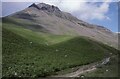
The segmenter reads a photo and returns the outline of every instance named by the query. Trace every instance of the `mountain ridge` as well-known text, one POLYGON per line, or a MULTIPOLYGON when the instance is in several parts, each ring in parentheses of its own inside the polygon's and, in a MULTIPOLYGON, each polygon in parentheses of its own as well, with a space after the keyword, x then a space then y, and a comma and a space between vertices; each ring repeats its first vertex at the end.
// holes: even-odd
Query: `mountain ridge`
MULTIPOLYGON (((43 3, 36 4, 34 3, 30 5, 29 8, 32 7, 34 7, 40 10, 47 10, 49 12, 60 11, 61 13, 61 10, 57 7, 56 6, 43 3)), ((109 31, 112 31, 108 29, 103 26, 99 25, 96 25, 97 26, 101 28, 105 29, 109 31)), ((96 26, 94 25, 96 24, 92 24, 90 25, 96 26)), ((82 21, 83 20, 78 19, 78 20, 82 21)), ((85 24, 85 21, 83 21, 84 22, 85 24)), ((89 24, 91 23, 88 23, 89 24)), ((87 23, 87 22, 86 22, 86 23, 87 23)))
POLYGON ((98 25, 91 24, 84 21, 80 20, 71 14, 66 12, 61 11, 59 8, 53 5, 49 5, 44 3, 35 4, 34 2, 32 5, 28 6, 29 7, 25 9, 21 11, 20 11, 8 16, 9 17, 4 17, 8 19, 9 19, 9 18, 15 22, 21 24, 27 24, 27 26, 21 26, 28 29, 35 30, 33 31, 37 30, 41 32, 41 29, 38 27, 42 27, 44 30, 48 30, 46 31, 44 31, 51 34, 62 35, 70 35, 85 36, 89 37, 98 41, 100 41, 104 43, 112 46, 117 47, 117 35, 110 30, 102 26, 98 25))

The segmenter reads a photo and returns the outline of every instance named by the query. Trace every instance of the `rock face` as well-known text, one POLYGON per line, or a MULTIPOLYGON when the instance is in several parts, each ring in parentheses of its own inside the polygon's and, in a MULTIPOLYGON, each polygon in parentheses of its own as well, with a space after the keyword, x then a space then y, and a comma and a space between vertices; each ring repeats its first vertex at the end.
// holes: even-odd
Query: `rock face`
POLYGON ((41 30, 46 33, 46 32, 51 34, 64 35, 69 35, 82 36, 86 36, 92 39, 102 42, 111 46, 117 47, 117 36, 112 32, 108 29, 102 26, 91 24, 88 23, 78 19, 70 14, 70 13, 65 12, 61 11, 58 7, 52 5, 44 4, 46 3, 42 3, 38 4, 33 4, 31 5, 27 8, 23 10, 13 14, 5 18, 13 19, 11 20, 15 19, 14 21, 18 22, 16 23, 22 25, 22 27, 33 30, 33 31, 37 31, 41 32, 41 30), (16 20, 21 20, 19 21, 16 20))
POLYGON ((43 11, 47 13, 48 15, 52 14, 57 16, 58 17, 69 20, 71 19, 78 20, 77 18, 72 16, 71 14, 64 12, 63 12, 57 7, 53 5, 49 5, 44 3, 37 4, 37 6, 34 2, 33 4, 28 7, 31 8, 35 8, 39 10, 39 11, 43 11))
POLYGON ((34 3, 30 6, 29 5, 29 9, 31 7, 37 8, 39 10, 45 10, 49 12, 60 12, 60 10, 57 6, 56 8, 53 4, 52 6, 44 3, 41 3, 37 5, 34 3))
POLYGON ((29 8, 32 7, 37 8, 39 11, 40 9, 34 2, 33 4, 29 6, 29 8))

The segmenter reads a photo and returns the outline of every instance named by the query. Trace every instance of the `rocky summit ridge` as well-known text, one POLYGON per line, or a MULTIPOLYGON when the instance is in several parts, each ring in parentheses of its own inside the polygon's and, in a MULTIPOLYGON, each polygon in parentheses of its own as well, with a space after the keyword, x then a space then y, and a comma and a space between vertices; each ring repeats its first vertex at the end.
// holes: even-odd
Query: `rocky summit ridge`
POLYGON ((37 8, 39 10, 45 10, 49 12, 60 12, 61 10, 57 7, 53 5, 49 5, 44 3, 35 4, 34 2, 33 4, 29 6, 29 8, 32 7, 37 8))

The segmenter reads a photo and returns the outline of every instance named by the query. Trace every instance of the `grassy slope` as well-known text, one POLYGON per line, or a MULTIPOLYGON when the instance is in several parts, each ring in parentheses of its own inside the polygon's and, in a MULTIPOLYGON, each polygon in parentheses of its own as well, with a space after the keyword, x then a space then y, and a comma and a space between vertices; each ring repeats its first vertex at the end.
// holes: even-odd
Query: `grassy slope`
POLYGON ((102 66, 96 70, 88 73, 82 74, 83 75, 89 77, 118 77, 118 56, 113 56, 115 57, 112 57, 110 62, 107 64, 103 66, 102 66), (107 70, 109 71, 106 71, 107 70))
POLYGON ((54 36, 50 34, 46 33, 36 32, 28 29, 22 28, 20 26, 13 24, 8 24, 10 23, 6 24, 8 23, 3 23, 4 28, 8 29, 17 34, 27 39, 31 40, 40 44, 52 44, 59 43, 59 42, 68 40, 74 37, 73 36, 71 37, 72 36, 62 35, 54 35, 54 36))
POLYGON ((107 52, 116 52, 114 49, 96 42, 85 38, 79 37, 53 35, 45 34, 34 32, 30 30, 21 28, 16 26, 17 25, 9 24, 4 24, 3 27, 4 27, 3 30, 3 76, 15 76, 15 73, 17 73, 17 76, 33 76, 37 77, 41 76, 45 76, 49 75, 54 74, 54 72, 64 69, 76 66, 86 64, 97 61, 102 59, 107 52), (46 45, 46 43, 50 44, 51 45, 46 45))
POLYGON ((0 79, 2 76, 2 23, 0 18, 0 79))

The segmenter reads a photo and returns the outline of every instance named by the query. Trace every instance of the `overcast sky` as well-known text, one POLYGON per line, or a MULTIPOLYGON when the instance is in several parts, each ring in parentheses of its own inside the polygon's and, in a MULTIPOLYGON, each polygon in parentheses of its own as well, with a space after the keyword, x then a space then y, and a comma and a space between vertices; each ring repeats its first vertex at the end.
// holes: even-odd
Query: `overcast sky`
POLYGON ((51 4, 57 6, 63 11, 68 12, 80 19, 84 20, 85 21, 99 25, 105 26, 106 27, 114 32, 117 32, 118 30, 118 6, 116 1, 118 0, 17 0, 17 3, 16 0, 2 0, 2 15, 5 16, 6 16, 15 12, 22 10, 30 5, 35 2, 41 2, 39 3, 43 2, 49 4, 51 4))

